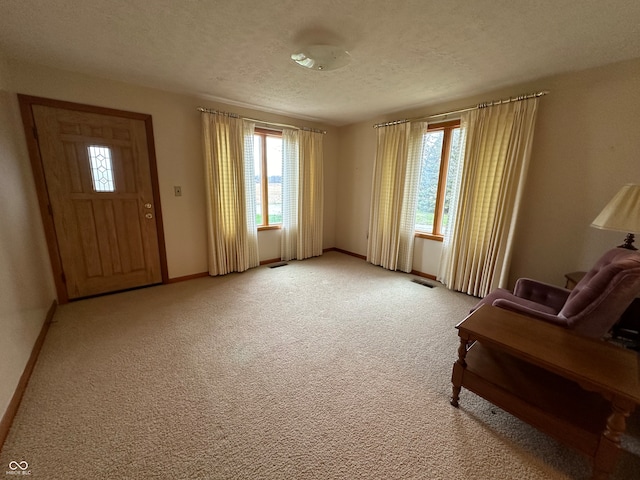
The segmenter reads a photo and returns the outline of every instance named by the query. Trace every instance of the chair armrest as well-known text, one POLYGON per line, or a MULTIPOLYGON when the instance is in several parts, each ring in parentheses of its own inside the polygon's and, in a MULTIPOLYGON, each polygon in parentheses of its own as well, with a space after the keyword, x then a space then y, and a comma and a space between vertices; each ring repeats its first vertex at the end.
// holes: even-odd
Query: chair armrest
POLYGON ((492 305, 501 308, 525 315, 536 319, 541 320, 567 328, 569 327, 566 319, 550 314, 529 308, 529 307, 523 305, 507 299, 496 299, 492 305))
POLYGON ((560 311, 564 305, 571 292, 570 290, 553 285, 526 278, 521 278, 517 280, 514 290, 514 295, 518 297, 551 307, 557 311, 560 311))

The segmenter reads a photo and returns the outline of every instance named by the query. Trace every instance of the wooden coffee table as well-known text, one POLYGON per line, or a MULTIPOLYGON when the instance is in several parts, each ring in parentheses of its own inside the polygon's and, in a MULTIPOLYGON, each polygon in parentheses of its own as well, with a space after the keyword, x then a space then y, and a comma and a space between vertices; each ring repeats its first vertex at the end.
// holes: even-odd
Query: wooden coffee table
POLYGON ((640 402, 640 357, 637 353, 606 342, 578 335, 561 327, 495 307, 484 305, 457 325, 460 344, 452 375, 453 391, 451 405, 458 407, 461 388, 466 388, 531 425, 588 456, 593 460, 593 479, 606 479, 614 469, 620 449, 620 439, 626 427, 626 419, 640 402))

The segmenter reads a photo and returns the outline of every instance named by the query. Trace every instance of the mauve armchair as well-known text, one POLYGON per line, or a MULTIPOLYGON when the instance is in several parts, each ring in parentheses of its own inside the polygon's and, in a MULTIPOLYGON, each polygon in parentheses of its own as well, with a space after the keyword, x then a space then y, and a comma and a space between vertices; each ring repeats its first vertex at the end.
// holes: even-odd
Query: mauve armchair
POLYGON ((513 292, 503 289, 494 290, 477 304, 472 311, 484 304, 488 304, 513 311, 565 327, 586 336, 598 338, 604 337, 616 323, 624 311, 640 293, 640 252, 623 248, 614 248, 605 253, 594 266, 577 284, 572 291, 523 277, 517 281, 513 292))

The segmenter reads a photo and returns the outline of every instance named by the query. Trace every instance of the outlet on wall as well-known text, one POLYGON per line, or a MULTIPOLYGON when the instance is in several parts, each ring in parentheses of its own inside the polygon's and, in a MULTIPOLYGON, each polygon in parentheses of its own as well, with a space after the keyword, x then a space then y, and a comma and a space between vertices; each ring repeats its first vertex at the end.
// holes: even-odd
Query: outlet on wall
POLYGON ((181 186, 174 186, 174 195, 177 196, 182 196, 182 191, 181 186))

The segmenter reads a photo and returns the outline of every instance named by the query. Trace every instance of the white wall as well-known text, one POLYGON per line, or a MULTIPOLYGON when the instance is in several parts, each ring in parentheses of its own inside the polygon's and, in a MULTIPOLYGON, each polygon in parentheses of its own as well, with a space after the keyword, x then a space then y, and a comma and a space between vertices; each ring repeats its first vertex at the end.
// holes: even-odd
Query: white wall
POLYGON ((438 270, 442 251, 442 242, 421 238, 415 238, 414 243, 414 247, 413 270, 431 275, 437 277, 438 270))
POLYGON ((640 132, 637 119, 640 108, 640 59, 566 75, 557 76, 537 84, 551 90, 551 94, 543 99, 540 105, 532 154, 532 162, 526 187, 522 213, 516 239, 518 243, 512 265, 513 277, 526 275, 564 285, 563 274, 568 271, 587 270, 604 251, 621 243, 626 234, 595 229, 589 225, 619 188, 626 183, 640 183, 640 132))
MULTIPOLYGON (((14 61, 10 63, 12 92, 150 114, 153 122, 169 277, 173 278, 207 272, 207 254, 205 222, 206 209, 204 188, 200 117, 195 108, 200 105, 233 112, 261 120, 320 128, 329 131, 324 140, 325 212, 324 235, 324 248, 335 247, 335 186, 337 159, 337 129, 326 125, 309 123, 282 116, 215 103, 187 95, 178 94, 14 61), (177 184, 182 187, 182 197, 174 197, 174 188, 177 184)), ((279 243, 279 232, 266 231, 259 234, 259 251, 261 260, 277 258, 280 253, 274 254, 274 246, 279 243)))
MULTIPOLYGON (((624 183, 640 183, 640 138, 636 113, 640 110, 640 59, 589 70, 559 75, 444 104, 394 114, 342 128, 340 134, 339 182, 336 247, 359 254, 366 255, 367 235, 373 165, 375 154, 375 131, 371 126, 379 122, 433 114, 465 107, 484 101, 547 89, 551 92, 541 99, 529 173, 517 232, 511 272, 511 283, 521 276, 528 276, 560 285, 564 284, 564 273, 589 268, 604 251, 620 243, 624 235, 590 228, 590 222, 624 183)), ((436 274, 441 247, 435 242, 416 238, 414 268, 428 274, 436 274)))
POLYGON ((6 60, 0 56, 0 418, 4 415, 28 360, 49 308, 56 296, 50 268, 43 229, 39 217, 35 187, 32 178, 29 160, 21 128, 21 122, 16 96, 6 90, 11 81, 6 60))
POLYGON ((366 255, 369 224, 369 212, 372 183, 373 167, 376 151, 376 140, 372 122, 366 122, 343 127, 340 130, 337 201, 338 206, 336 220, 336 246, 347 251, 362 255, 366 255))

